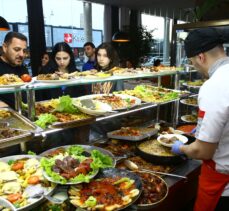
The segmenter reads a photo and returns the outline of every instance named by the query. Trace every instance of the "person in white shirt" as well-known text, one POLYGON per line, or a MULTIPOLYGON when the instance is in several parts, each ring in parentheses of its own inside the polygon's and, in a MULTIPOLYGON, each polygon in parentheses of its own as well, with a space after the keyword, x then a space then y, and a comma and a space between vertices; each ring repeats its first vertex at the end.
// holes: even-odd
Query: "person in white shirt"
POLYGON ((184 145, 177 140, 172 147, 172 152, 179 154, 185 154, 189 157, 196 159, 203 160, 203 162, 199 179, 198 191, 194 209, 196 211, 223 211, 229 210, 229 81, 229 59, 224 50, 223 45, 227 40, 222 32, 213 28, 205 28, 201 29, 197 29, 190 32, 185 41, 185 49, 187 56, 196 69, 209 79, 204 83, 200 89, 198 99, 199 112, 198 113, 198 122, 195 135, 196 141, 189 145, 184 145))

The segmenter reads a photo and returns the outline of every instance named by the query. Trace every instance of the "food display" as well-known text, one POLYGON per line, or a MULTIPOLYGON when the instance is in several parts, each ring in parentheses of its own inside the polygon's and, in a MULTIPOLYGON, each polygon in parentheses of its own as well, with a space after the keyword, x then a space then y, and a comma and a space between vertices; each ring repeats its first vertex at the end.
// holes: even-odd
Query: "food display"
MULTIPOLYGON (((41 165, 43 169, 45 177, 50 181, 61 184, 76 184, 84 182, 89 182, 91 178, 95 176, 100 168, 111 167, 113 166, 113 162, 111 157, 109 155, 105 154, 99 150, 95 149, 85 153, 85 147, 78 145, 73 145, 68 147, 68 146, 63 149, 65 150, 59 150, 55 149, 56 154, 51 151, 51 156, 41 158, 41 165)), ((50 153, 46 152, 46 156, 50 153)))
POLYGON ((121 129, 110 132, 107 133, 107 137, 110 138, 126 140, 133 141, 138 141, 142 140, 146 138, 148 138, 156 134, 157 133, 157 129, 152 128, 136 127, 122 127, 121 129))
MULTIPOLYGON (((29 210, 31 205, 38 209, 36 203, 46 194, 52 193, 56 184, 65 185, 70 188, 67 203, 72 203, 71 208, 76 207, 85 210, 120 210, 125 208, 134 204, 133 208, 140 209, 150 208, 158 204, 164 200, 168 193, 168 188, 165 182, 158 176, 147 172, 143 172, 143 169, 162 172, 171 172, 175 167, 173 158, 180 160, 181 157, 171 153, 171 149, 163 146, 154 138, 149 139, 158 132, 158 128, 128 127, 121 121, 122 128, 107 133, 108 141, 101 143, 94 143, 94 146, 85 146, 79 145, 63 146, 51 149, 41 154, 42 158, 38 157, 39 165, 38 169, 39 173, 33 173, 29 170, 21 170, 21 165, 26 166, 27 159, 22 158, 14 161, 15 166, 11 168, 11 161, 6 164, 10 166, 10 171, 15 171, 19 178, 8 181, 2 175, 0 161, 0 198, 3 194, 7 195, 6 190, 13 188, 14 192, 9 193, 8 200, 14 203, 15 208, 19 210, 25 208, 29 210), (133 161, 138 167, 138 171, 135 172, 127 171, 126 160, 133 161), (19 193, 15 189, 19 187, 15 182, 20 182, 21 188, 19 193), (148 138, 149 141, 133 143, 135 141, 141 141, 148 138), (14 183, 10 186, 5 188, 5 183, 14 183), (41 185, 45 185, 43 192, 39 189, 41 185), (34 197, 32 193, 38 193, 38 197, 34 197), (40 171, 43 171, 42 178, 40 178, 40 171), (167 159, 171 160, 172 162, 163 161, 167 159), (24 175, 20 174, 24 171, 24 175)), ((97 110, 97 102, 107 104, 112 109, 108 111, 116 113, 120 110, 127 109, 140 105, 142 101, 147 102, 146 105, 153 103, 157 104, 170 102, 178 99, 186 93, 176 90, 172 90, 160 87, 156 87, 149 85, 138 85, 132 90, 127 90, 110 94, 100 94, 92 97, 84 95, 82 99, 94 101, 97 110)), ((88 123, 93 122, 96 118, 82 112, 75 104, 75 99, 68 96, 63 96, 58 99, 53 99, 35 103, 36 115, 36 123, 39 127, 50 130, 43 133, 52 133, 54 127, 64 128, 79 126, 80 121, 88 123)), ((40 75, 33 79, 34 82, 63 84, 61 83, 71 81, 77 79, 92 79, 101 80, 111 76, 129 76, 146 73, 149 73, 148 69, 144 71, 143 69, 117 69, 106 73, 98 72, 94 70, 69 74, 63 74, 59 73, 40 75)), ((22 130, 12 129, 8 128, 0 130, 0 144, 2 138, 10 138, 14 136, 18 136, 26 130, 36 130, 36 127, 31 126, 25 122, 22 126, 22 130)), ((9 122, 10 127, 15 125, 14 120, 7 121, 13 117, 15 114, 7 110, 0 110, 0 123, 9 122)), ((170 133, 180 132, 179 128, 171 130, 171 126, 167 128, 170 133)), ((170 145, 171 138, 160 140, 170 145)), ((189 98, 184 103, 194 104, 196 103, 189 98)), ((25 75, 23 81, 30 81, 25 75)), ((52 206, 47 206, 46 209, 53 209, 52 206)), ((173 68, 169 68, 166 70, 173 70, 173 68)), ((125 113, 132 113, 132 110, 125 113)), ((165 69, 154 71, 164 71, 165 69)), ((140 106, 136 110, 141 110, 140 106)), ((107 117, 97 118, 102 119, 107 117)))
POLYGON ((135 202, 140 195, 142 188, 142 184, 140 179, 137 175, 125 170, 107 168, 100 172, 100 173, 96 178, 92 180, 88 183, 83 183, 76 186, 71 186, 70 191, 69 189, 70 199, 71 203, 77 207, 83 208, 89 210, 101 210, 103 211, 108 210, 113 211, 125 208, 126 207, 135 202))
POLYGON ((0 196, 6 199, 12 203, 17 210, 21 210, 28 209, 32 206, 43 200, 43 194, 49 194, 55 189, 55 184, 51 183, 43 177, 42 170, 40 164, 39 157, 31 155, 16 155, 14 156, 5 157, 0 159, 0 196))
POLYGON ((6 87, 6 88, 8 87, 21 86, 25 84, 23 80, 19 77, 17 75, 11 74, 2 74, 4 75, 0 76, 0 87, 2 88, 6 87))
POLYGON ((38 119, 35 123, 40 127, 44 129, 47 128, 48 125, 52 125, 54 127, 62 127, 67 126, 65 125, 72 126, 78 124, 85 124, 94 120, 92 117, 86 114, 81 112, 73 105, 72 100, 73 99, 68 96, 63 96, 58 99, 53 99, 49 101, 40 102, 35 104, 36 115, 38 119))
POLYGON ((163 179, 158 176, 154 174, 142 171, 138 172, 134 172, 139 176, 140 176, 143 184, 143 190, 141 195, 137 201, 136 202, 138 208, 151 208, 156 205, 157 205, 165 199, 168 193, 168 188, 166 183, 163 179))
POLYGON ((173 100, 178 99, 181 93, 177 91, 172 90, 159 87, 155 87, 150 85, 139 85, 135 87, 134 90, 127 90, 115 92, 116 93, 125 94, 137 97, 138 98, 145 102, 157 103, 161 103, 166 102, 173 100))

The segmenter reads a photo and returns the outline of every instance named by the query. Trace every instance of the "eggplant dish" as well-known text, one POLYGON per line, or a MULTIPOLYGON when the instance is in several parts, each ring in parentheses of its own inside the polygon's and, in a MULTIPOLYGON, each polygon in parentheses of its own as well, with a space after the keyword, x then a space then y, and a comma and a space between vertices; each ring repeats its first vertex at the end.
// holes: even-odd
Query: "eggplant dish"
POLYGON ((137 201, 138 202, 136 202, 139 207, 144 206, 150 206, 157 204, 163 200, 167 195, 168 191, 168 188, 164 180, 163 180, 158 176, 155 175, 151 173, 145 172, 141 171, 143 172, 135 172, 136 174, 140 176, 143 184, 143 190, 141 195, 137 201))

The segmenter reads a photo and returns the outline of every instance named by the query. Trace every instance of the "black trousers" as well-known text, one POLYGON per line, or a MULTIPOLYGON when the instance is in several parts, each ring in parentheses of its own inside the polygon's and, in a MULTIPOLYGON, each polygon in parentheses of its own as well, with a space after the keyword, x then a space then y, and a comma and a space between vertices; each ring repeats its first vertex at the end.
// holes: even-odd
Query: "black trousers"
POLYGON ((221 197, 216 207, 215 211, 228 211, 229 209, 229 197, 221 197))

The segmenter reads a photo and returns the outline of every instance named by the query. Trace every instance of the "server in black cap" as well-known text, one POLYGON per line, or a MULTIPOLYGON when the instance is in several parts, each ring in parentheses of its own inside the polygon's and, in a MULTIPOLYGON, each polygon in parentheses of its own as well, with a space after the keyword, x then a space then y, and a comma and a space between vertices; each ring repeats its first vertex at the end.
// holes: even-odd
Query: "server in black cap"
POLYGON ((195 135, 196 141, 189 145, 183 145, 180 141, 176 141, 172 148, 172 152, 179 154, 185 154, 191 158, 203 160, 199 182, 197 197, 194 209, 196 211, 223 211, 229 210, 229 81, 229 59, 224 50, 223 44, 227 41, 221 32, 213 28, 205 28, 191 31, 185 41, 185 49, 187 56, 191 61, 195 68, 205 75, 208 79, 202 86, 199 91, 198 102, 199 108, 197 129, 195 135))

